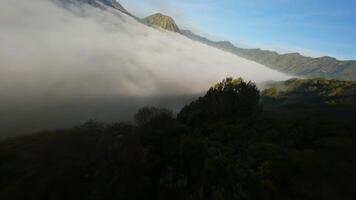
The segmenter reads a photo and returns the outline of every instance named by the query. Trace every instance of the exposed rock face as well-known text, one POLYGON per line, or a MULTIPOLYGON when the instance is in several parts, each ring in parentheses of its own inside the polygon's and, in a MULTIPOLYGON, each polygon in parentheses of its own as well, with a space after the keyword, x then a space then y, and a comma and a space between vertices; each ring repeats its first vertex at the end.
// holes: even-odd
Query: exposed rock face
POLYGON ((162 14, 160 13, 158 13, 147 17, 143 19, 144 22, 149 25, 154 27, 158 27, 166 30, 174 32, 181 33, 181 32, 179 28, 173 19, 173 18, 170 17, 162 14))

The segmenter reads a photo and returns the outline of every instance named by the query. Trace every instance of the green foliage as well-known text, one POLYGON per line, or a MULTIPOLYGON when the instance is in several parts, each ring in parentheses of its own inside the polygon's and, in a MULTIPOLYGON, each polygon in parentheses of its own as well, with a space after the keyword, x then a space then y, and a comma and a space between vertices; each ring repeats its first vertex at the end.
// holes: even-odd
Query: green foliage
POLYGON ((195 125, 203 123, 208 123, 217 121, 221 120, 239 118, 248 118, 252 116, 258 110, 259 100, 259 92, 255 84, 251 82, 246 83, 240 78, 238 79, 228 78, 210 88, 206 95, 193 102, 189 105, 184 107, 178 115, 178 120, 184 123, 191 125, 195 125))
POLYGON ((290 80, 285 82, 285 86, 288 88, 287 91, 289 93, 295 93, 310 94, 319 96, 330 97, 346 95, 355 95, 356 87, 356 82, 350 81, 331 80, 325 79, 309 79, 305 80, 299 79, 292 79, 290 80))
POLYGON ((280 108, 283 107, 288 109, 303 108, 309 107, 315 110, 317 108, 330 109, 330 107, 336 108, 342 106, 349 106, 356 105, 356 82, 352 81, 329 80, 325 79, 291 79, 284 82, 279 82, 267 84, 268 88, 262 92, 263 101, 264 107, 276 106, 280 108), (269 100, 274 99, 274 102, 269 100))
MULTIPOLYGON (((236 199, 255 200, 273 200, 277 199, 296 200, 323 199, 328 200, 355 199, 356 195, 354 188, 356 184, 355 163, 356 144, 354 106, 348 108, 336 117, 333 109, 319 115, 311 113, 310 109, 301 109, 303 118, 295 117, 295 109, 283 110, 279 109, 257 112, 259 96, 258 91, 253 83, 247 83, 240 79, 228 78, 210 89, 205 96, 184 108, 175 119, 171 111, 162 108, 146 107, 137 111, 134 124, 122 123, 106 124, 91 120, 80 126, 67 130, 51 131, 9 139, 0 142, 0 199, 33 200, 43 199, 60 200, 134 199, 213 200, 232 200, 236 199)), ((300 96, 328 95, 313 87, 325 89, 324 85, 337 85, 343 88, 343 84, 322 80, 301 81, 296 79, 288 82, 284 91, 297 92, 300 96), (306 81, 308 86, 303 86, 306 81), (298 92, 303 91, 304 95, 298 92)), ((281 96, 270 104, 278 104, 287 100, 285 96, 281 96)))
POLYGON ((262 96, 264 97, 273 98, 277 98, 278 96, 278 89, 276 87, 273 87, 266 89, 262 91, 262 96))

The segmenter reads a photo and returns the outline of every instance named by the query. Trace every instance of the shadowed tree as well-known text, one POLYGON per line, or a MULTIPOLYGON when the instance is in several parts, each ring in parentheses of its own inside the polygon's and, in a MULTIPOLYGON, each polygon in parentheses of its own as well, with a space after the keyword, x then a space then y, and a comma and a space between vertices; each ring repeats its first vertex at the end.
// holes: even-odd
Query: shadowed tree
POLYGON ((246 82, 241 78, 235 79, 231 78, 227 78, 221 82, 211 87, 204 97, 199 98, 198 100, 193 102, 189 105, 183 108, 181 112, 178 115, 178 119, 179 121, 189 125, 196 125, 213 122, 220 120, 238 118, 249 118, 258 110, 260 94, 255 84, 251 82, 246 82))

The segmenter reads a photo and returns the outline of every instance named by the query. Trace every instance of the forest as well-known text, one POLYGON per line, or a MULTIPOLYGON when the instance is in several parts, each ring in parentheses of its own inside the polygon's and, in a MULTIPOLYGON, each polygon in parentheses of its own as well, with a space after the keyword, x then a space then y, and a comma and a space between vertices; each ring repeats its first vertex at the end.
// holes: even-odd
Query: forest
POLYGON ((201 97, 187 105, 177 114, 164 108, 146 107, 138 110, 132 122, 105 123, 92 120, 70 129, 47 131, 9 138, 0 142, 0 199, 33 200, 70 200, 125 199, 220 200, 238 199, 255 200, 273 200, 277 199, 290 200, 351 200, 356 198, 356 156, 356 109, 355 82, 318 79, 305 80, 293 79, 283 82, 268 83, 263 91, 259 91, 254 82, 247 82, 242 79, 228 78, 213 86, 201 97))

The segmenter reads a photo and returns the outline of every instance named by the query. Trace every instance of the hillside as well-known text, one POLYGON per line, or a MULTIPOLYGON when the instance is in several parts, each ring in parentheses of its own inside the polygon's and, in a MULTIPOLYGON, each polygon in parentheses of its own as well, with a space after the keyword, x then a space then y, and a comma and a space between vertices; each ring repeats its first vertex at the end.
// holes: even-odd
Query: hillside
POLYGON ((265 113, 266 116, 274 118, 303 118, 307 116, 314 117, 333 118, 337 116, 338 119, 348 118, 354 116, 356 112, 356 82, 354 81, 326 80, 328 79, 312 79, 308 80, 298 79, 292 79, 287 81, 268 83, 264 86, 266 89, 262 91, 262 102, 265 113))
POLYGON ((305 80, 301 79, 289 79, 291 80, 280 82, 270 83, 265 86, 269 88, 262 93, 269 97, 276 98, 309 97, 319 98, 323 98, 325 101, 325 103, 334 104, 352 104, 356 105, 356 82, 354 81, 326 80, 328 79, 309 79, 305 80))
MULTIPOLYGON (((281 116, 282 120, 269 116, 265 117, 266 111, 259 108, 259 93, 254 83, 230 78, 211 87, 206 94, 186 106, 176 117, 167 109, 148 107, 142 108, 136 113, 133 123, 117 123, 107 124, 94 121, 66 130, 49 131, 8 139, 0 142, 0 199, 33 200, 43 199, 60 200, 90 200, 101 199, 112 200, 117 199, 134 200, 139 199, 158 200, 162 199, 184 200, 249 199, 262 200, 289 199, 308 200, 312 199, 335 200, 353 200, 356 196, 354 188, 356 177, 354 169, 356 161, 355 156, 356 128, 354 115, 337 115, 330 109, 328 115, 312 115, 308 112, 304 112, 301 118, 287 118, 281 110, 275 110, 274 116, 281 116)), ((295 80, 286 84, 293 89, 295 80)))
POLYGON ((326 78, 333 79, 352 80, 356 80, 356 61, 341 61, 334 58, 325 56, 326 57, 315 58, 304 56, 298 53, 283 54, 279 54, 273 51, 270 51, 258 49, 246 49, 237 47, 230 42, 226 41, 213 41, 195 34, 188 30, 182 30, 183 35, 193 40, 201 42, 210 46, 218 48, 229 52, 250 60, 255 61, 266 66, 279 71, 293 75, 310 78, 326 78))
POLYGON ((174 32, 181 33, 181 32, 174 20, 170 17, 162 14, 160 13, 158 13, 147 17, 143 19, 143 23, 144 22, 149 25, 154 27, 158 27, 166 30, 174 32))

